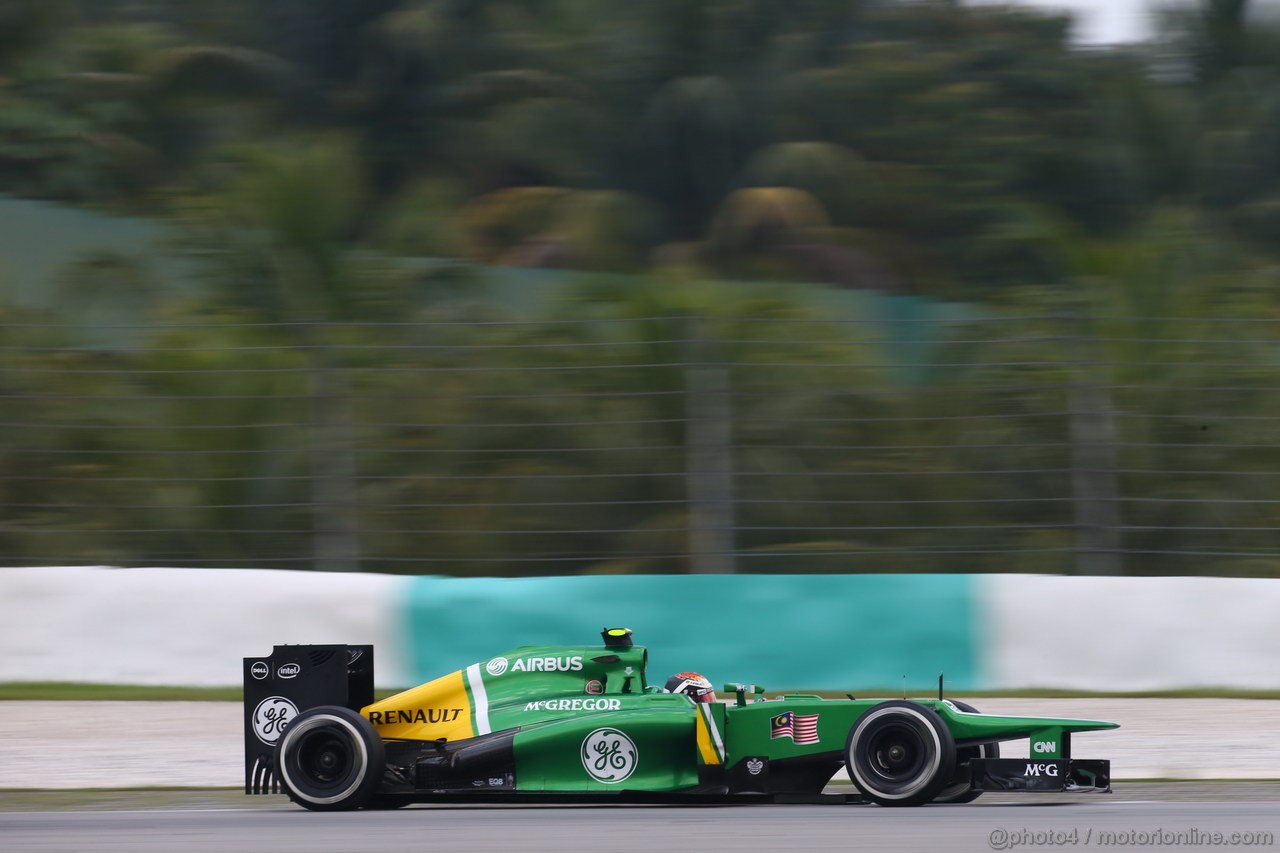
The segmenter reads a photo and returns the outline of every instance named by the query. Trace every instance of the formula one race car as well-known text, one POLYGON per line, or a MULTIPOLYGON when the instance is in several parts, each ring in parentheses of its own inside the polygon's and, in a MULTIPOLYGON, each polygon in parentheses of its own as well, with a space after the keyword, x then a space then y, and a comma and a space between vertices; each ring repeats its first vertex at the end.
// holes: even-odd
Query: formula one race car
POLYGON ((373 646, 277 645, 271 657, 244 659, 246 794, 285 793, 300 806, 315 810, 394 807, 433 800, 581 799, 600 800, 868 801, 888 806, 970 802, 986 790, 1110 792, 1110 761, 1072 758, 1071 733, 1118 727, 1114 722, 984 715, 958 700, 831 700, 790 693, 765 700, 761 686, 726 684, 731 701, 721 703, 650 685, 646 678, 647 651, 633 643, 628 629, 606 629, 601 647, 524 646, 377 702, 373 699, 373 646), (844 766, 860 795, 823 795, 824 786, 844 766), (1000 759, 999 742, 1029 738, 1031 759, 1000 759))

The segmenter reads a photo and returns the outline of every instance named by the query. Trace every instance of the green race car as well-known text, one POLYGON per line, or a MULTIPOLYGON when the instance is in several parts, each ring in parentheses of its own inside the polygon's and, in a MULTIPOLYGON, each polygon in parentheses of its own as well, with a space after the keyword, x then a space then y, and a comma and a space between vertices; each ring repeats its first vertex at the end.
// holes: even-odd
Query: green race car
POLYGON ((1118 727, 1105 721, 986 715, 954 700, 825 699, 804 693, 767 697, 758 685, 726 684, 730 702, 718 702, 708 688, 669 693, 646 679, 647 650, 633 644, 629 629, 606 629, 597 646, 524 646, 379 701, 373 699, 373 646, 276 646, 271 657, 244 659, 246 794, 284 792, 302 807, 315 810, 396 807, 419 801, 471 799, 834 801, 867 801, 889 806, 971 802, 985 790, 1110 791, 1110 761, 1072 757, 1071 733, 1118 727), (825 786, 841 768, 846 768, 858 795, 823 794, 825 786), (1000 759, 999 742, 1029 739, 1031 759, 1000 759))

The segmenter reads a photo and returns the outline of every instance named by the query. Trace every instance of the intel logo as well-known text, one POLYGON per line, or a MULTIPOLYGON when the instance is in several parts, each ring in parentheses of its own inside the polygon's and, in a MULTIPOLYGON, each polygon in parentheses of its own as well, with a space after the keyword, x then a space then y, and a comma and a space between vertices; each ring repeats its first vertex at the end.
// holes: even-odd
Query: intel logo
POLYGON ((300 665, 293 663, 288 663, 277 668, 277 677, 284 679, 291 679, 297 676, 300 672, 300 665))

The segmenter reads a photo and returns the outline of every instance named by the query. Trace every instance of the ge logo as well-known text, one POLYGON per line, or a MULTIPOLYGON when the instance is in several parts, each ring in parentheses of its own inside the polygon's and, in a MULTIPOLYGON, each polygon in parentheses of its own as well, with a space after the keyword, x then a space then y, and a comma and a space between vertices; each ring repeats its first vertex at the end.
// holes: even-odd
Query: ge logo
POLYGON ((581 759, 585 770, 594 779, 605 784, 614 784, 624 781, 634 772, 638 758, 638 751, 633 741, 625 733, 613 728, 601 728, 592 732, 584 739, 581 749, 581 759))
POLYGON ((504 657, 496 657, 488 662, 486 666, 486 671, 492 676, 501 676, 507 671, 509 663, 508 659, 504 657))
POLYGON ((289 722, 299 713, 295 703, 283 697, 274 696, 263 700, 257 705, 253 713, 252 723, 255 734, 265 744, 274 745, 289 722))

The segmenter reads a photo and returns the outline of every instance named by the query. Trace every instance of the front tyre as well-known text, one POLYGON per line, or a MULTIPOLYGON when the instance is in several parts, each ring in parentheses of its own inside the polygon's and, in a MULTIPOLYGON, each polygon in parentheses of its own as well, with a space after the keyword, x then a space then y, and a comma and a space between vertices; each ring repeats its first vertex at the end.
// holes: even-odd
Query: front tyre
POLYGON ((894 700, 878 704, 867 710, 854 725, 846 742, 845 755, 850 778, 866 799, 884 806, 916 806, 932 801, 947 783, 955 766, 956 754, 954 739, 942 719, 929 707, 911 702, 894 700))
POLYGON ((336 706, 321 706, 303 712, 290 721, 276 746, 275 773, 291 800, 308 809, 320 811, 348 810, 357 808, 369 801, 385 771, 385 752, 381 738, 367 719, 350 709, 336 706))

